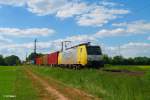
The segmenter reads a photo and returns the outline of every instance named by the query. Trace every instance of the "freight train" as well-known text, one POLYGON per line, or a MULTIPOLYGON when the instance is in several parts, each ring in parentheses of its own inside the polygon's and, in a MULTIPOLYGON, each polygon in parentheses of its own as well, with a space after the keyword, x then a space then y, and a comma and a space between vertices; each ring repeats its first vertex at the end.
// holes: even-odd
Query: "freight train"
POLYGON ((80 44, 69 48, 64 49, 66 50, 59 51, 44 55, 45 56, 37 57, 36 60, 36 65, 40 65, 57 66, 65 68, 63 67, 65 67, 78 69, 77 68, 91 67, 94 68, 99 68, 104 66, 102 59, 102 52, 100 46, 94 46, 89 44, 91 43, 82 43, 84 44, 80 44))

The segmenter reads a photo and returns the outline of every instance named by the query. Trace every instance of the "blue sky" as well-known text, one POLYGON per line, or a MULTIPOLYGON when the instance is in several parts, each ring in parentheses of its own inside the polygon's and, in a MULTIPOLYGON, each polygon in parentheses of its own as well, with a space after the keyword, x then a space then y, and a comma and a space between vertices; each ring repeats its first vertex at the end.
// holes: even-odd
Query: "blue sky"
POLYGON ((111 56, 118 55, 120 50, 121 55, 126 57, 145 56, 150 56, 150 12, 149 14, 150 8, 150 0, 10 0, 0 0, 0 45, 0 53, 6 56, 14 54, 17 55, 23 59, 25 58, 26 53, 30 54, 33 50, 33 44, 34 38, 38 38, 38 52, 47 53, 60 49, 60 42, 64 40, 71 40, 73 44, 90 41, 94 44, 101 45, 103 52, 111 56))

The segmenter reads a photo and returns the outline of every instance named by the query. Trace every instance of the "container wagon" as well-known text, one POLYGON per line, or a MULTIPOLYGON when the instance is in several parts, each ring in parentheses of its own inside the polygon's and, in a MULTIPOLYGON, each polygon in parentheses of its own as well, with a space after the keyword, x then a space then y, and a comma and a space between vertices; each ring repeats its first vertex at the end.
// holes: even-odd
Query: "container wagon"
POLYGON ((41 65, 39 56, 37 59, 36 57, 36 63, 37 65, 41 65))
POLYGON ((48 54, 47 61, 48 59, 48 65, 58 65, 58 56, 59 52, 53 52, 55 53, 48 54))
POLYGON ((48 54, 44 54, 46 55, 42 56, 43 65, 48 65, 48 54))

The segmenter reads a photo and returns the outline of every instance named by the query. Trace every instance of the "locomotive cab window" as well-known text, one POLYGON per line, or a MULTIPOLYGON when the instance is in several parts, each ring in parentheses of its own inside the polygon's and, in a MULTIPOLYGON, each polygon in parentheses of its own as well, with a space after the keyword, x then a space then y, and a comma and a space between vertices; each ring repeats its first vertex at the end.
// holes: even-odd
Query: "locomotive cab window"
POLYGON ((87 51, 88 55, 101 55, 102 54, 101 50, 99 46, 87 46, 87 51))

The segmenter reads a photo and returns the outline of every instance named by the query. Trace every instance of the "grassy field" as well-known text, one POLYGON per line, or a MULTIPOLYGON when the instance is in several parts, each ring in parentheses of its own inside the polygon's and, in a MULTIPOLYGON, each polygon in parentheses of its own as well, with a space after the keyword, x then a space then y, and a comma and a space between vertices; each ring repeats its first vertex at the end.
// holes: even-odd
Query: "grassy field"
POLYGON ((13 67, 9 66, 9 67, 0 66, 0 100, 31 100, 32 97, 32 100, 38 100, 37 92, 36 91, 33 87, 30 81, 26 76, 21 67, 13 67))
POLYGON ((51 77, 58 80, 64 84, 68 86, 78 88, 83 90, 90 94, 94 94, 92 95, 99 97, 104 99, 102 100, 150 100, 150 66, 108 66, 104 68, 107 69, 118 69, 134 71, 140 71, 145 72, 145 74, 129 73, 119 73, 107 72, 100 70, 93 69, 75 70, 66 69, 56 68, 52 68, 36 67, 32 67, 32 70, 38 74, 44 77, 51 77))
MULTIPOLYGON (((35 67, 26 67, 32 69, 32 71, 41 76, 51 80, 52 78, 57 81, 57 80, 63 84, 63 85, 71 87, 80 89, 92 95, 103 99, 104 100, 150 100, 150 66, 108 66, 102 69, 126 70, 132 71, 130 72, 108 72, 100 70, 92 69, 75 70, 58 68, 39 67, 33 66, 35 67), (138 72, 143 72, 141 73, 136 73, 138 72)), ((1 66, 0 69, 0 100, 36 100, 40 99, 38 90, 36 89, 31 81, 25 72, 23 67, 10 67, 12 66, 7 67, 1 66)))

